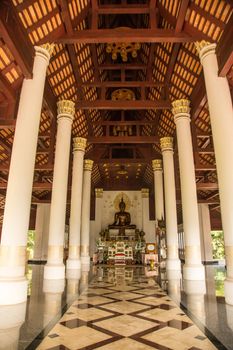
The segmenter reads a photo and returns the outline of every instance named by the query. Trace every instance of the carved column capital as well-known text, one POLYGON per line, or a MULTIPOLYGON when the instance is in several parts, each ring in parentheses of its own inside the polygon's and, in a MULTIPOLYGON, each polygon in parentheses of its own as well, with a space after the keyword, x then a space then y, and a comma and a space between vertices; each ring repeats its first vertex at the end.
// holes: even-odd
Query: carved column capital
POLYGON ((159 171, 157 170, 161 171, 162 169, 162 160, 160 159, 156 159, 152 160, 152 167, 153 171, 159 171))
POLYGON ((142 198, 149 198, 149 189, 147 188, 142 188, 141 191, 142 198))
POLYGON ((96 198, 103 198, 103 188, 95 188, 95 194, 96 198))
POLYGON ((201 40, 203 41, 197 42, 196 41, 195 46, 200 58, 201 64, 203 60, 207 55, 215 53, 216 45, 215 43, 211 43, 207 41, 201 40))
POLYGON ((84 152, 86 147, 87 139, 80 137, 77 137, 73 138, 73 149, 74 153, 76 151, 82 151, 84 152))
POLYGON ((35 47, 35 52, 37 56, 41 56, 43 58, 47 61, 48 64, 50 59, 50 58, 52 54, 55 44, 51 43, 53 44, 45 43, 47 44, 44 44, 40 46, 35 46, 34 49, 35 47))
POLYGON ((75 111, 75 103, 73 101, 69 100, 61 100, 57 102, 57 109, 58 115, 57 117, 58 119, 64 117, 71 119, 72 122, 74 117, 75 111))
POLYGON ((160 144, 162 153, 164 151, 170 150, 171 151, 173 151, 173 137, 164 137, 160 139, 160 144))
POLYGON ((93 160, 87 159, 86 159, 84 161, 84 170, 87 171, 92 171, 94 161, 93 163, 93 160))

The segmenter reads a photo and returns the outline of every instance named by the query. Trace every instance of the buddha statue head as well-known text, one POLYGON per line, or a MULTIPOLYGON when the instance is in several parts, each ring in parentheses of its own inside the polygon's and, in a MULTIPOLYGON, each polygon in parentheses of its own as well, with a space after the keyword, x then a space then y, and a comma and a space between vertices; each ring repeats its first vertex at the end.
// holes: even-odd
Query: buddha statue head
POLYGON ((120 203, 119 201, 119 206, 120 212, 125 212, 126 205, 123 199, 123 198, 122 196, 120 203))

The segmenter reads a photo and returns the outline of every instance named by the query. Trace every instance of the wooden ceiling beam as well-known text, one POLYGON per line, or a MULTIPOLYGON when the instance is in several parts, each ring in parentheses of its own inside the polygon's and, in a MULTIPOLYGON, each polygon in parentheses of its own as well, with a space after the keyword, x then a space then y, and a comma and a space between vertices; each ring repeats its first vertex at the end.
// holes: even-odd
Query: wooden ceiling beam
POLYGON ((30 45, 21 29, 21 26, 14 7, 10 0, 9 2, 0 1, 0 28, 1 36, 13 55, 16 61, 19 65, 23 73, 24 77, 28 79, 32 78, 32 74, 33 60, 34 54, 32 45, 30 45))
POLYGON ((82 87, 104 87, 108 88, 113 87, 120 87, 124 88, 129 87, 162 87, 166 84, 159 82, 155 82, 146 80, 144 81, 106 81, 100 82, 102 81, 88 82, 82 83, 82 87))
POLYGON ((137 110, 158 109, 170 109, 171 107, 170 101, 166 100, 160 100, 156 101, 146 100, 124 101, 99 100, 91 101, 85 101, 81 100, 83 101, 78 101, 76 104, 76 109, 86 109, 113 110, 137 110))
POLYGON ((95 125, 108 126, 106 125, 113 126, 123 126, 130 125, 128 126, 137 125, 155 125, 157 124, 157 120, 152 120, 144 119, 142 120, 133 120, 129 121, 123 120, 125 121, 119 120, 121 121, 117 120, 116 121, 112 120, 105 120, 93 122, 92 124, 95 125))
MULTIPOLYGON (((99 67, 100 70, 121 70, 122 68, 122 64, 115 63, 111 63, 107 64, 108 63, 102 63, 104 64, 100 64, 99 67)), ((146 69, 147 67, 147 65, 146 64, 134 63, 125 63, 124 65, 124 69, 127 70, 137 70, 146 69)))
POLYGON ((171 29, 127 29, 127 31, 123 29, 98 29, 94 30, 90 29, 87 30, 77 31, 72 35, 68 35, 62 36, 54 41, 58 43, 65 44, 72 44, 76 43, 79 44, 85 44, 90 43, 94 44, 99 43, 121 43, 123 37, 125 43, 134 42, 143 42, 152 43, 165 42, 178 43, 193 42, 203 39, 203 34, 191 36, 183 32, 177 33, 171 29))
POLYGON ((149 5, 140 4, 134 5, 127 4, 129 5, 122 4, 118 5, 119 4, 114 4, 110 5, 105 5, 99 6, 98 10, 98 14, 101 15, 107 15, 109 14, 114 15, 127 14, 125 15, 134 14, 149 14, 150 10, 151 9, 147 6, 149 5))
POLYGON ((5 118, 7 119, 0 119, 0 130, 3 129, 15 129, 16 121, 16 119, 11 119, 5 118))
POLYGON ((182 28, 183 29, 185 18, 187 11, 189 3, 189 0, 182 0, 180 4, 178 16, 176 23, 175 30, 175 32, 181 32, 182 28))
POLYGON ((102 136, 100 137, 88 137, 87 139, 88 143, 99 144, 116 144, 121 143, 130 144, 153 143, 157 143, 159 142, 159 138, 156 136, 102 136))

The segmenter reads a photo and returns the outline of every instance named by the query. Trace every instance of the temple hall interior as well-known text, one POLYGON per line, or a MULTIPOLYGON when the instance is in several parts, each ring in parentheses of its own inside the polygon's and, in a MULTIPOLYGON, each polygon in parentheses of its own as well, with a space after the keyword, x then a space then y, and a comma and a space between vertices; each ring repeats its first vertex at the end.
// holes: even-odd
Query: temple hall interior
POLYGON ((233 29, 233 0, 0 0, 0 350, 123 350, 233 350, 233 29))

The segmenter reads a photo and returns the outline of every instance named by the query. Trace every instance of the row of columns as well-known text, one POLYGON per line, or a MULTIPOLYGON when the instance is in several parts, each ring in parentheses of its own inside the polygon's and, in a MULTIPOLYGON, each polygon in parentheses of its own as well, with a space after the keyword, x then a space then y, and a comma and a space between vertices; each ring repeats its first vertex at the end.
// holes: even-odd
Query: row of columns
MULTIPOLYGON (((206 88, 208 101, 215 154, 219 188, 223 229, 224 233, 225 249, 227 272, 227 276, 225 280, 225 299, 228 304, 233 304, 233 218, 232 214, 233 210, 233 180, 232 176, 233 172, 233 166, 229 159, 233 158, 233 115, 232 104, 229 86, 226 77, 223 78, 218 76, 218 65, 215 51, 216 45, 203 41, 196 45, 203 67, 206 88), (229 157, 229 151, 232 156, 229 157)), ((204 280, 205 276, 204 268, 201 262, 201 253, 200 230, 197 199, 194 162, 190 124, 190 103, 186 98, 172 102, 172 110, 176 127, 179 160, 181 191, 185 245, 185 263, 183 271, 183 276, 185 280, 204 280)), ((177 261, 178 253, 175 189, 172 138, 161 138, 161 148, 163 159, 166 221, 168 253, 167 270, 180 267, 171 261, 177 261)), ((152 161, 152 166, 154 171, 156 214, 156 219, 160 220, 164 218, 163 207, 163 197, 161 188, 162 178, 162 167, 161 160, 157 159, 152 161)))
MULTIPOLYGON (((34 167, 43 94, 46 72, 53 46, 35 47, 36 52, 33 69, 33 78, 24 80, 21 93, 12 152, 5 207, 0 252, 0 304, 10 303, 18 303, 25 300, 27 285, 25 277, 25 272, 27 232, 29 219, 34 167), (28 133, 26 138, 24 133, 26 129, 28 133)), ((216 44, 201 42, 197 47, 203 67, 209 105, 211 123, 216 159, 225 243, 227 268, 227 277, 225 283, 225 292, 226 302, 233 304, 233 220, 232 216, 233 206, 232 200, 233 196, 232 165, 229 161, 229 151, 233 156, 233 116, 231 98, 227 79, 218 77, 218 66, 215 51, 216 44)), ((181 183, 181 191, 186 250, 184 272, 184 277, 189 280, 197 280, 204 279, 204 269, 201 263, 199 226, 194 166, 190 127, 190 109, 188 100, 173 101, 173 111, 177 134, 181 183)), ((59 101, 58 106, 58 125, 53 187, 50 219, 48 261, 45 270, 45 278, 64 278, 63 251, 66 198, 68 173, 69 149, 72 123, 74 115, 74 103, 70 101, 59 101)), ((180 268, 177 256, 177 235, 173 232, 176 224, 175 206, 174 169, 172 150, 167 140, 161 140, 161 146, 163 157, 165 193, 165 205, 168 230, 168 266, 180 268)), ((81 232, 89 233, 90 187, 90 174, 92 162, 88 160, 84 173, 82 197, 81 232)), ((72 235, 70 246, 69 266, 76 268, 79 264, 79 248, 84 262, 88 263, 89 234, 85 234, 82 244, 72 235)), ((155 171, 155 191, 158 211, 157 216, 158 221, 164 218, 163 205, 163 195, 161 183, 161 167, 157 159, 153 164, 155 171)), ((72 198, 72 204, 80 213, 80 205, 75 194, 80 193, 80 187, 75 189, 72 198)), ((72 213, 71 223, 74 227, 78 225, 72 213)))
MULTIPOLYGON (((35 47, 35 56, 33 70, 33 78, 24 80, 21 93, 12 152, 5 206, 0 251, 0 305, 23 303, 27 297, 27 282, 25 275, 27 235, 30 212, 34 169, 41 111, 46 72, 53 46, 47 44, 41 47, 35 47), (27 129, 27 137, 24 136, 27 129)), ((52 194, 49 218, 36 239, 40 241, 36 255, 46 254, 45 250, 48 244, 47 261, 44 270, 44 281, 57 280, 59 288, 63 288, 65 273, 65 267, 63 261, 67 191, 72 124, 75 113, 75 103, 68 100, 62 100, 57 103, 58 110, 57 119, 57 129, 52 194), (48 241, 46 241, 46 231, 48 231, 48 221, 49 227, 48 241)), ((83 160, 86 143, 86 139, 80 138, 74 138, 74 153, 70 227, 71 231, 69 243, 70 244, 68 266, 70 270, 80 268, 80 255, 84 265, 90 263, 89 252, 89 233, 90 199, 92 160, 83 160)), ((37 224, 42 226, 40 221, 44 219, 44 208, 40 207, 37 213, 37 224)), ((46 288, 49 288, 49 283, 45 283, 46 288)))

